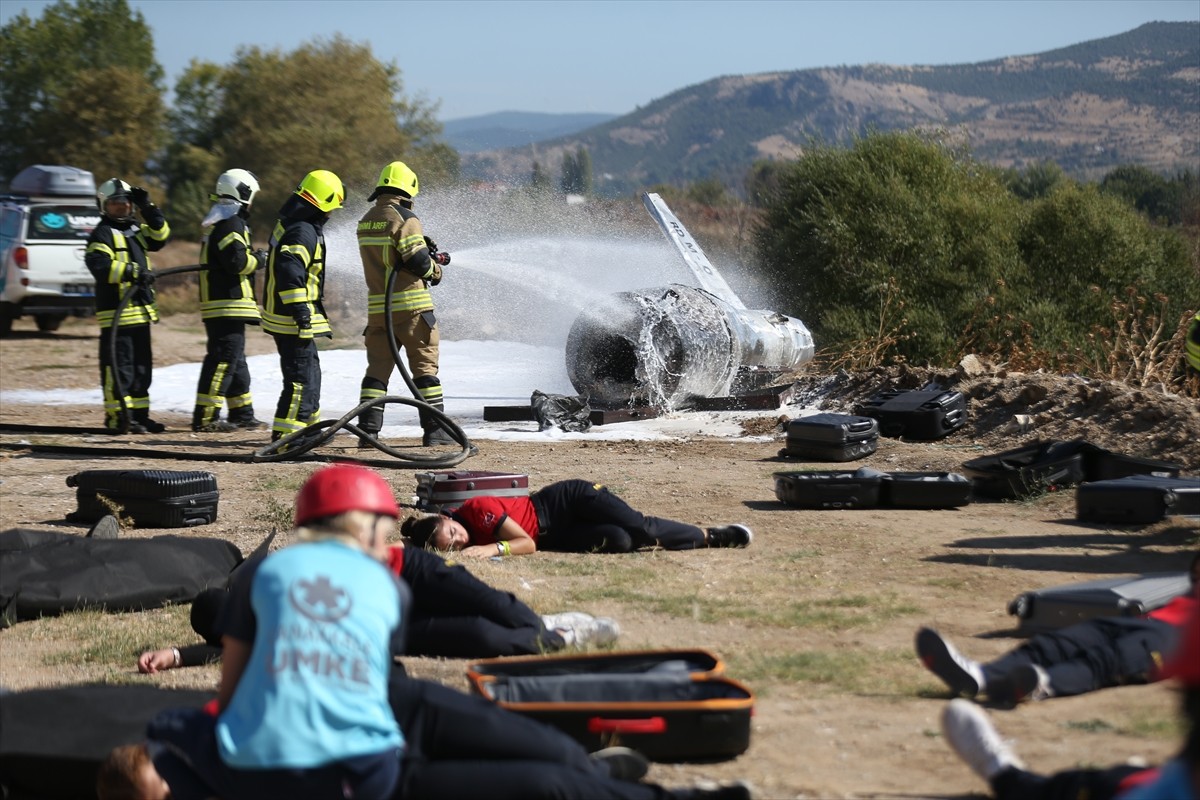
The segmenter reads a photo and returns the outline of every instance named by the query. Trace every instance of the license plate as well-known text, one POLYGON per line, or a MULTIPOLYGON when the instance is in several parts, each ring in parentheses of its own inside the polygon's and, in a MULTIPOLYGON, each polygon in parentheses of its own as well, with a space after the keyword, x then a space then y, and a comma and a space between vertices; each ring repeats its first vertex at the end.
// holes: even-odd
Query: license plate
POLYGON ((94 286, 91 284, 63 284, 62 289, 62 293, 66 295, 87 296, 92 296, 94 293, 94 286))

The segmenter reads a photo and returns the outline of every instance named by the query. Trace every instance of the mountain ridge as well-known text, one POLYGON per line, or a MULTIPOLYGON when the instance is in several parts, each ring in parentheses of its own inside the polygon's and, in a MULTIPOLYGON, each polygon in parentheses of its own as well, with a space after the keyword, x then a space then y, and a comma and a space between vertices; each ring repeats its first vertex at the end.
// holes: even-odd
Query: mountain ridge
POLYGON ((814 143, 845 143, 872 130, 918 129, 946 131, 981 160, 1004 167, 1020 167, 1050 159, 1078 178, 1094 179, 1118 164, 1136 163, 1161 172, 1198 167, 1200 157, 1200 22, 1151 22, 1119 35, 1074 44, 1039 53, 947 66, 898 66, 874 64, 724 76, 679 89, 624 115, 583 130, 524 146, 474 152, 463 157, 464 177, 520 183, 528 179, 535 156, 553 176, 565 153, 588 148, 600 194, 624 194, 660 183, 678 184, 714 177, 739 192, 748 169, 758 159, 793 159, 814 143))

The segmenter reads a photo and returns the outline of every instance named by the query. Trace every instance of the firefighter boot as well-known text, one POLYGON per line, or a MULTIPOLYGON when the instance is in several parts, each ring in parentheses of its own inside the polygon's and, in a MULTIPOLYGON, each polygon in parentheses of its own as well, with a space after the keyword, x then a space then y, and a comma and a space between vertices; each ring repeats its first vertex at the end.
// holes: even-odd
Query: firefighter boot
POLYGON ((193 432, 216 433, 227 433, 236 430, 235 426, 228 422, 219 419, 219 409, 198 405, 194 407, 193 419, 191 427, 193 432))
POLYGON ((267 423, 254 417, 253 406, 248 405, 233 409, 228 412, 228 423, 238 429, 255 430, 259 430, 267 427, 267 423))
MULTIPOLYGON (((363 433, 368 434, 373 437, 377 437, 382 428, 383 416, 383 410, 382 406, 373 406, 362 411, 359 416, 357 425, 363 433)), ((368 439, 360 436, 358 446, 360 448, 370 448, 373 446, 368 439)))
MULTIPOLYGON (((421 410, 419 413, 421 426, 423 431, 422 445, 426 447, 446 445, 457 445, 458 443, 444 427, 428 412, 421 410)), ((439 411, 445 410, 441 402, 429 404, 439 411)))
POLYGON ((140 409, 133 412, 133 423, 135 423, 149 433, 160 433, 166 430, 165 425, 150 418, 148 409, 140 409))

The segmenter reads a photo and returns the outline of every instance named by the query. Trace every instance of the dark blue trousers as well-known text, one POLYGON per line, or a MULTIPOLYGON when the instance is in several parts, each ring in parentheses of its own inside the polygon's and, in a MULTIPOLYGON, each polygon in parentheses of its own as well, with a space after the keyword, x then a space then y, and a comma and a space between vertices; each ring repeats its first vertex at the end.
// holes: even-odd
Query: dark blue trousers
POLYGON ((533 493, 531 498, 538 513, 540 528, 538 548, 549 551, 625 553, 642 547, 658 547, 669 550, 687 550, 705 547, 705 532, 697 526, 662 518, 647 516, 629 506, 624 500, 592 482, 576 479, 553 483, 533 493))

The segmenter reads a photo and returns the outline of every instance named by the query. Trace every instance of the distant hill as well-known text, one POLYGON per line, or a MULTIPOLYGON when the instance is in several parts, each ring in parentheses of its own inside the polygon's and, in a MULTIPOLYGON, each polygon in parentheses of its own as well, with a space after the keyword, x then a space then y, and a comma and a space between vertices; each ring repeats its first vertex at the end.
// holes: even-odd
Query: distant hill
MULTIPOLYGON (((633 112, 588 129, 537 144, 537 159, 555 176, 563 153, 585 146, 591 154, 597 192, 623 195, 657 183, 679 184, 714 177, 738 189, 755 159, 796 159, 811 141, 846 142, 873 129, 946 129, 969 145, 975 156, 998 165, 1019 167, 1050 159, 1078 178, 1096 178, 1117 164, 1136 163, 1161 172, 1200 167, 1200 22, 1155 22, 1123 34, 1033 55, 1016 56, 973 64, 938 66, 869 65, 721 77, 676 91, 633 112)), ((463 159, 464 176, 523 182, 529 178, 533 151, 527 146, 471 154, 463 159)))
POLYGON ((616 114, 588 113, 573 113, 557 114, 507 111, 443 122, 445 140, 461 153, 473 153, 481 151, 525 146, 544 140, 568 136, 616 118, 616 114))

